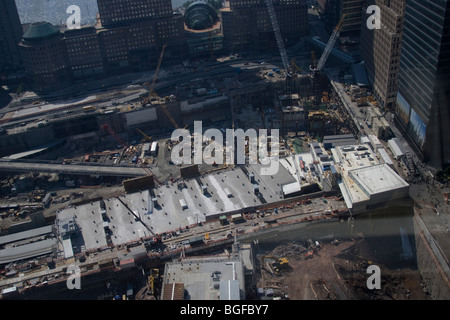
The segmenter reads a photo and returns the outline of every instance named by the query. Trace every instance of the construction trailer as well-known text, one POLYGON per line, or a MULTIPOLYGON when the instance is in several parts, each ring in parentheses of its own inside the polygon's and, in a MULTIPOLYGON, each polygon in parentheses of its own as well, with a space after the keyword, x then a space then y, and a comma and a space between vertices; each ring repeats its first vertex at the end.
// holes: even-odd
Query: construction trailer
POLYGON ((156 141, 152 142, 150 150, 150 155, 153 156, 157 156, 159 147, 158 148, 158 143, 159 142, 156 141))

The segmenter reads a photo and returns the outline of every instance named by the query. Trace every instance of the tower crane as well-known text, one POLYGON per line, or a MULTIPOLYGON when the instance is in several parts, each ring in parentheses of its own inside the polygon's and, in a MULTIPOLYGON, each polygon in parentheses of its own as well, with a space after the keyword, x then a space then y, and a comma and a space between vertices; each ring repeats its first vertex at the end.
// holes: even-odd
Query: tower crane
POLYGON ((160 55, 152 82, 150 85, 147 82, 143 84, 145 85, 149 85, 149 89, 149 93, 147 97, 143 99, 142 104, 143 105, 145 105, 149 103, 151 98, 155 96, 154 87, 156 83, 158 77, 162 62, 162 60, 164 56, 167 45, 168 44, 164 44, 161 51, 160 55))
POLYGON ((168 110, 166 106, 167 105, 162 104, 161 107, 163 111, 164 111, 166 115, 169 119, 174 127, 177 129, 179 129, 179 126, 171 114, 168 110))
POLYGON ((155 75, 154 76, 150 87, 149 94, 150 97, 154 95, 154 87, 156 83, 157 78, 159 74, 160 69, 163 57, 164 56, 167 45, 168 44, 164 44, 158 61, 157 67, 155 71, 155 75))
POLYGON ((291 96, 292 85, 293 71, 291 65, 289 61, 283 39, 281 33, 276 15, 272 0, 265 0, 265 4, 266 4, 274 32, 276 40, 280 54, 283 65, 286 72, 286 96, 290 102, 291 96))
POLYGON ((120 146, 124 147, 128 146, 127 145, 114 131, 108 124, 103 124, 101 127, 102 129, 107 130, 107 131, 116 141, 120 146))
POLYGON ((316 65, 314 52, 312 55, 312 61, 311 70, 313 73, 313 79, 314 101, 317 107, 319 103, 319 96, 318 79, 320 72, 328 58, 340 33, 346 14, 344 14, 334 29, 326 46, 319 60, 316 65))
POLYGON ((141 130, 138 128, 137 127, 137 131, 143 135, 144 137, 142 141, 143 142, 151 141, 152 139, 152 137, 151 137, 146 134, 141 130))
POLYGON ((291 65, 290 63, 292 70, 295 70, 295 72, 300 73, 302 72, 302 68, 299 67, 296 63, 295 59, 294 57, 291 61, 291 65))
MULTIPOLYGON (((159 73, 160 69, 167 45, 168 44, 164 44, 158 61, 156 70, 151 84, 149 87, 149 94, 147 98, 148 99, 145 99, 143 104, 145 104, 149 103, 151 98, 155 96, 157 96, 154 90, 154 87, 156 83, 159 73)), ((165 104, 161 104, 161 107, 164 112, 167 116, 175 128, 179 128, 178 124, 176 122, 168 110, 165 104)), ((146 134, 144 136, 147 138, 146 134)))

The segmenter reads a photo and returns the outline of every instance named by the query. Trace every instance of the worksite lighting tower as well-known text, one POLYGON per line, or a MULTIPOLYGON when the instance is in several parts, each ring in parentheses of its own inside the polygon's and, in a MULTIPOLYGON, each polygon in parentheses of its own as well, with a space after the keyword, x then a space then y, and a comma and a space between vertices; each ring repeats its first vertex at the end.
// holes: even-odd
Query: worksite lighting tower
POLYGON ((330 38, 316 66, 315 57, 312 53, 312 61, 311 70, 313 73, 313 86, 314 102, 317 107, 319 103, 319 92, 318 79, 320 72, 328 58, 333 48, 335 43, 339 36, 346 14, 344 14, 334 29, 330 38))

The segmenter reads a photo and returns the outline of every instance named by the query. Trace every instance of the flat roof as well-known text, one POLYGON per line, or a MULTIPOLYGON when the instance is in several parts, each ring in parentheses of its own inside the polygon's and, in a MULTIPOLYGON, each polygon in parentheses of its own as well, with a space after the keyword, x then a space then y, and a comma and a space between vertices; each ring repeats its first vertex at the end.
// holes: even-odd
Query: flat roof
POLYGON ((410 185, 404 181, 394 170, 390 168, 387 164, 383 163, 378 165, 355 169, 350 171, 349 174, 353 180, 354 180, 367 192, 371 195, 401 188, 407 187, 410 185))
POLYGON ((5 244, 14 242, 30 238, 32 238, 50 233, 51 233, 53 229, 51 225, 50 226, 46 226, 29 230, 3 236, 0 237, 0 245, 4 245, 5 244))
POLYGON ((401 146, 396 138, 395 138, 388 140, 388 144, 392 152, 398 157, 398 156, 402 156, 404 153, 401 146))
POLYGON ((239 281, 237 280, 222 280, 224 281, 220 281, 220 300, 240 300, 240 296, 239 281))
POLYGON ((372 150, 365 144, 341 146, 332 149, 333 158, 338 158, 334 161, 340 169, 342 176, 342 181, 339 185, 345 201, 348 208, 352 208, 354 203, 368 201, 370 197, 361 188, 350 176, 349 172, 358 168, 364 168, 376 165, 379 163, 372 150), (356 150, 361 146, 367 150, 356 150), (340 162, 336 161, 340 159, 340 162), (361 156, 364 155, 364 158, 361 156))
POLYGON ((68 259, 73 257, 74 256, 72 244, 71 238, 66 236, 66 237, 63 238, 63 244, 64 258, 68 259))
MULTIPOLYGON (((208 174, 195 179, 181 180, 174 183, 169 182, 152 190, 154 197, 149 190, 123 195, 118 198, 105 199, 106 212, 109 228, 112 232, 111 240, 114 245, 122 244, 181 228, 205 221, 207 216, 236 211, 262 204, 262 199, 255 194, 254 185, 246 174, 252 175, 264 200, 268 203, 283 199, 282 186, 296 181, 286 168, 280 165, 277 173, 273 176, 260 175, 262 165, 247 165, 243 168, 237 167, 226 171, 208 174), (206 188, 206 195, 198 181, 206 188), (180 202, 187 204, 184 208, 180 207, 180 202), (156 206, 153 200, 156 199, 156 206)), ((57 215, 60 221, 74 217, 77 225, 82 229, 79 234, 71 236, 74 246, 82 246, 87 250, 107 246, 107 243, 99 201, 61 210, 57 215)))
POLYGON ((0 264, 27 259, 44 255, 52 253, 57 244, 57 239, 53 238, 32 243, 15 247, 0 250, 0 264))
POLYGON ((93 249, 107 245, 105 234, 103 228, 103 221, 100 212, 100 207, 98 202, 94 202, 65 209, 57 213, 57 219, 64 222, 73 219, 78 227, 82 230, 82 231, 72 235, 72 245, 82 251, 83 249, 88 250, 93 249))
MULTIPOLYGON (((240 260, 236 259, 229 259, 217 257, 218 258, 194 259, 189 259, 167 263, 165 269, 164 278, 165 284, 172 283, 183 283, 187 300, 216 300, 221 297, 221 282, 225 281, 224 286, 227 281, 233 281, 231 289, 235 288, 236 284, 241 291, 244 291, 244 279, 243 266, 240 260)), ((233 293, 232 298, 240 298, 233 293)))
POLYGON ((286 195, 300 191, 302 187, 313 184, 318 182, 316 178, 312 176, 307 172, 301 170, 300 165, 300 160, 304 161, 306 167, 313 163, 313 155, 309 152, 305 153, 292 155, 280 159, 280 163, 286 170, 290 174, 293 179, 291 182, 286 183, 282 185, 282 189, 285 196, 286 195))
POLYGON ((381 157, 384 162, 385 163, 391 165, 393 164, 393 162, 391 158, 389 156, 387 152, 384 148, 379 148, 377 151, 381 157))

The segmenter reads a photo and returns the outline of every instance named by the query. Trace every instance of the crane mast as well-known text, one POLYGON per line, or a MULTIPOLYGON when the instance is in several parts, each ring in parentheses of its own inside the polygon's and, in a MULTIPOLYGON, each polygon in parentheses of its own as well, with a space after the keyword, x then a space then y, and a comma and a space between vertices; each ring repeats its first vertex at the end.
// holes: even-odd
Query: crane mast
POLYGON ((289 72, 290 68, 289 60, 288 59, 286 50, 284 44, 276 15, 272 0, 265 0, 269 15, 275 35, 276 40, 280 53, 282 62, 286 72, 289 72))
POLYGON ((291 96, 292 74, 292 70, 289 61, 284 43, 279 26, 277 18, 272 0, 265 0, 265 4, 266 4, 274 32, 276 40, 280 54, 283 65, 286 72, 286 97, 290 100, 291 96))
POLYGON ((334 29, 326 46, 319 60, 316 65, 316 60, 314 52, 312 52, 312 61, 311 70, 313 73, 313 85, 314 103, 317 108, 320 103, 319 92, 319 85, 318 80, 321 70, 325 64, 337 39, 339 36, 342 25, 346 14, 344 14, 334 29))
POLYGON ((154 93, 154 87, 156 83, 160 69, 162 61, 167 45, 168 44, 164 44, 161 51, 159 59, 157 64, 157 68, 156 68, 154 77, 150 87, 149 94, 151 97, 154 93))

